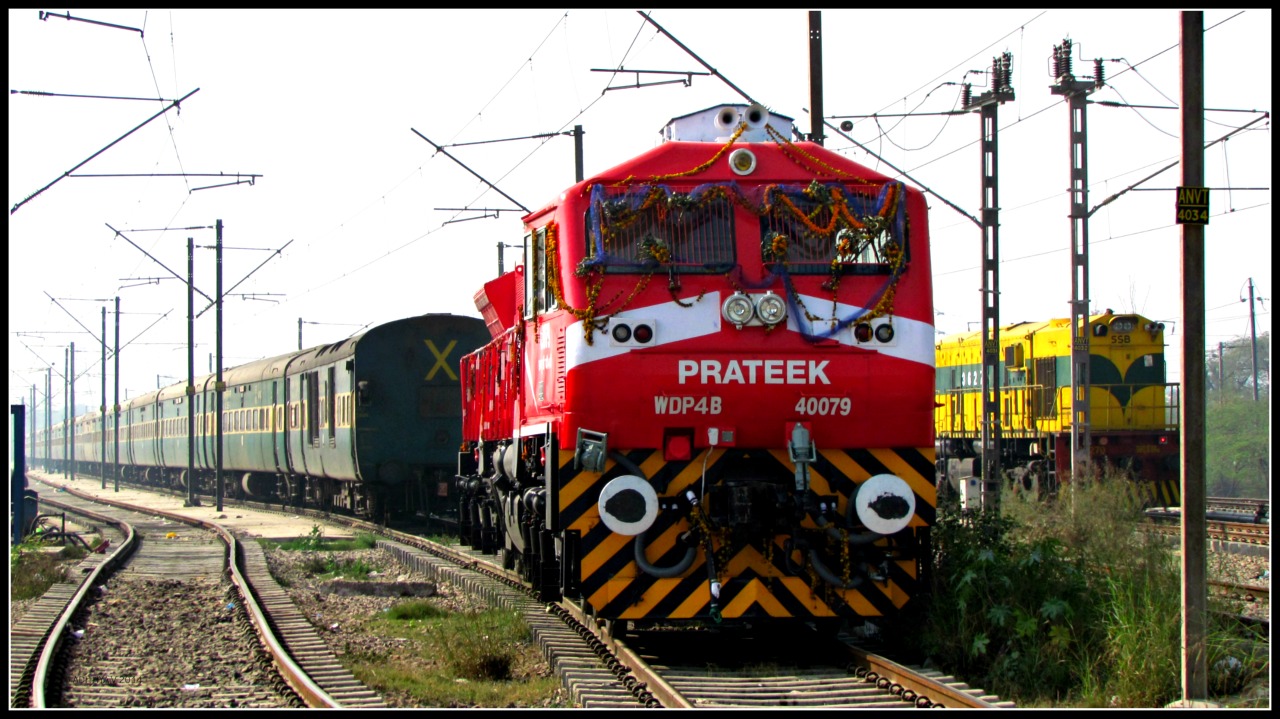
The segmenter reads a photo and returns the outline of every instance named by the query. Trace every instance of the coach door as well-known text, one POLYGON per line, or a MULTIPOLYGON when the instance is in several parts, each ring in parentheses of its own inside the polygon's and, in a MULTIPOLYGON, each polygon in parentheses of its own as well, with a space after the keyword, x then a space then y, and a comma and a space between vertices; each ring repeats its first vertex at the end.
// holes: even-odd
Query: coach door
POLYGON ((282 427, 283 412, 279 399, 279 381, 274 379, 271 383, 271 391, 270 414, 268 424, 271 440, 273 462, 278 474, 285 474, 282 463, 284 448, 283 444, 285 435, 282 427))

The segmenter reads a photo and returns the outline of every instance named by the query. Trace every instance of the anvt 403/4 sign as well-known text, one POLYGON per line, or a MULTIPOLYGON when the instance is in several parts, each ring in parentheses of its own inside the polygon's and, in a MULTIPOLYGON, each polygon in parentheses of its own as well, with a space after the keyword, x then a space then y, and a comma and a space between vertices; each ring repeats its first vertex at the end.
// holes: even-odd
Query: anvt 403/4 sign
POLYGON ((1177 189, 1176 224, 1190 224, 1207 225, 1209 221, 1209 189, 1204 187, 1193 187, 1179 186, 1177 189))

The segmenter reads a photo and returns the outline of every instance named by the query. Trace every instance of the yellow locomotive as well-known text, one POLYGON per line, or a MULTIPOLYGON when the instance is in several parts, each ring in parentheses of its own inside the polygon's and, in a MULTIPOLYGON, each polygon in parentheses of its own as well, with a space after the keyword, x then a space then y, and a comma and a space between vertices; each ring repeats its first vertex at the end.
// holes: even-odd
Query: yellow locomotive
MULTIPOLYGON (((1132 313, 1116 314, 1110 310, 1088 318, 1089 355, 1090 453, 1094 470, 1108 465, 1125 470, 1149 489, 1146 499, 1150 505, 1166 506, 1180 504, 1178 384, 1166 382, 1164 324, 1132 313)), ((1071 319, 1065 318, 1038 322, 1023 322, 1000 327, 998 381, 989 383, 999 391, 1001 467, 1006 476, 1025 489, 1051 490, 1070 476, 1072 465, 1071 319)), ((981 331, 946 336, 936 344, 935 430, 939 489, 961 491, 967 478, 981 475, 982 362, 981 331)))

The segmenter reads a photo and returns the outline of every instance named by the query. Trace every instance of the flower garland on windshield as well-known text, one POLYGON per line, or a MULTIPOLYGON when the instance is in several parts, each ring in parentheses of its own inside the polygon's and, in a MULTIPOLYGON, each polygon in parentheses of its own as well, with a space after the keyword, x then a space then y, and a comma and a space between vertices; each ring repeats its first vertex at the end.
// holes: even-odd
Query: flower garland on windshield
MULTIPOLYGON (((892 314, 896 285, 906 265, 902 242, 907 233, 901 182, 882 182, 876 196, 850 193, 843 183, 812 181, 805 187, 772 184, 747 192, 735 181, 703 183, 686 191, 672 190, 664 181, 691 177, 705 171, 727 153, 747 128, 744 122, 709 159, 688 170, 653 176, 641 181, 631 175, 607 187, 627 189, 611 194, 602 183, 591 185, 587 223, 589 250, 573 273, 585 281, 586 305, 578 309, 565 302, 558 262, 548 263, 548 283, 559 305, 583 323, 585 340, 591 345, 594 331, 604 328, 597 318, 624 310, 646 288, 657 270, 670 274, 668 288, 680 306, 690 306, 675 296, 679 288, 677 250, 667 241, 648 232, 634 241, 636 245, 621 256, 610 251, 626 234, 626 230, 646 218, 661 224, 668 221, 670 213, 707 209, 713 202, 726 201, 742 207, 761 218, 773 218, 785 227, 788 222, 801 231, 808 252, 823 252, 814 240, 829 243, 829 278, 821 285, 832 297, 832 317, 818 318, 808 310, 793 283, 789 266, 794 260, 797 239, 777 230, 762 239, 761 255, 769 272, 756 283, 743 280, 740 264, 725 273, 731 286, 766 286, 781 278, 793 311, 812 322, 831 321, 832 332, 860 320, 892 314), (887 267, 890 275, 862 310, 847 318, 837 318, 837 293, 847 265, 861 256, 887 267), (606 266, 622 264, 633 267, 638 259, 642 273, 628 292, 624 287, 608 300, 601 300, 606 266), (797 202, 802 196, 812 208, 808 213, 797 202)), ((765 126, 773 140, 790 160, 814 173, 859 182, 856 177, 826 163, 765 126)), ((558 227, 550 222, 546 239, 548 255, 558 258, 558 227)))

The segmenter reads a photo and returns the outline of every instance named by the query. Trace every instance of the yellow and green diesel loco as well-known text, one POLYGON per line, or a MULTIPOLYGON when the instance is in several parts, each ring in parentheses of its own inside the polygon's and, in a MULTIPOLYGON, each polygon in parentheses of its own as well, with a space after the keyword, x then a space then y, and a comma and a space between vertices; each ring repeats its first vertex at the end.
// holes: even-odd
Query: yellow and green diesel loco
MULTIPOLYGON (((1109 311, 1089 317, 1089 425, 1091 465, 1095 471, 1111 467, 1128 472, 1143 485, 1149 505, 1179 505, 1179 385, 1166 381, 1164 324, 1135 314, 1117 314, 1109 311)), ((1071 319, 1066 318, 1037 322, 1022 322, 1000 327, 998 380, 989 383, 999 391, 1001 469, 1016 485, 1028 489, 1051 490, 1070 476, 1072 468, 1072 432, 1071 319)), ((936 387, 935 422, 939 488, 959 491, 964 478, 981 474, 982 396, 982 333, 977 331, 943 337, 936 345, 936 387)))

